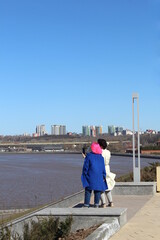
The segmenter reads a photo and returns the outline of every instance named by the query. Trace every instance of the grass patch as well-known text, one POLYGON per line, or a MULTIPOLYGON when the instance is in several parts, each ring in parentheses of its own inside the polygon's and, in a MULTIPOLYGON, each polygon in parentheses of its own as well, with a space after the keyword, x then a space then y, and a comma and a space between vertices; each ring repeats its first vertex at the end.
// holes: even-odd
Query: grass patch
MULTIPOLYGON (((153 163, 149 163, 149 166, 145 167, 146 168, 141 169, 141 181, 147 182, 151 182, 156 181, 156 167, 159 166, 160 166, 160 163, 159 162, 155 162, 153 163)), ((131 173, 124 175, 117 178, 116 177, 116 182, 132 182, 133 180, 133 172, 129 172, 131 173)))
POLYGON ((3 217, 3 214, 1 214, 0 225, 2 225, 14 220, 16 220, 18 218, 25 216, 27 214, 31 213, 36 210, 39 210, 35 208, 36 209, 30 209, 23 212, 15 213, 10 213, 12 214, 6 217, 5 218, 5 214, 3 217))
POLYGON ((1 218, 0 221, 0 225, 2 225, 14 220, 16 220, 18 218, 23 217, 28 214, 33 213, 35 211, 37 211, 44 207, 46 207, 46 205, 43 205, 38 207, 32 208, 31 208, 22 212, 18 212, 14 213, 14 212, 10 214, 10 215, 6 217, 7 216, 3 215, 3 212, 0 216, 1 218))
POLYGON ((12 225, 11 227, 7 227, 1 228, 0 233, 0 240, 47 240, 57 240, 61 238, 65 239, 69 234, 71 230, 72 220, 73 222, 72 217, 67 217, 63 222, 58 219, 60 218, 55 218, 51 216, 48 217, 38 221, 39 222, 31 221, 30 224, 25 224, 24 226, 23 233, 23 237, 21 236, 17 233, 13 233, 12 230, 12 225))

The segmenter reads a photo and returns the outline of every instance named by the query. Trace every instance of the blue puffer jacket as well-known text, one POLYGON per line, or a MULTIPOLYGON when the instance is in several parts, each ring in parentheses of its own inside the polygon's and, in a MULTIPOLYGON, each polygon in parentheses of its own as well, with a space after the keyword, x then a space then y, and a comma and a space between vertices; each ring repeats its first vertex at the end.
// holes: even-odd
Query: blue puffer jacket
POLYGON ((82 183, 84 188, 86 188, 86 187, 91 190, 105 191, 108 188, 105 180, 106 178, 106 174, 104 162, 104 159, 101 154, 96 154, 92 152, 90 153, 88 153, 84 161, 84 163, 81 178, 82 183))

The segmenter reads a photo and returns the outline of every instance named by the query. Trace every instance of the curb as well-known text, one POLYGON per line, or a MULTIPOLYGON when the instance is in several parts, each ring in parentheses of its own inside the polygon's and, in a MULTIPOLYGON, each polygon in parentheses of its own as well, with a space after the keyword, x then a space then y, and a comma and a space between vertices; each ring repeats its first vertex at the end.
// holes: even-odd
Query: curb
POLYGON ((120 230, 120 226, 117 218, 113 218, 111 222, 106 221, 91 234, 84 240, 103 240, 103 239, 107 240, 118 231, 120 230))

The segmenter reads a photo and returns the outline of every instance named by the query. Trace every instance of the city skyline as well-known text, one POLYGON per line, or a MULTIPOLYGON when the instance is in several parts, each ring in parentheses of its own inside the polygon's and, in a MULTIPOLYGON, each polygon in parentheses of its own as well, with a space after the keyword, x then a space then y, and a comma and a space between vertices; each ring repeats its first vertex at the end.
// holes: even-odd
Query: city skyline
MULTIPOLYGON (((113 125, 109 125, 105 127, 101 125, 82 125, 81 127, 81 131, 79 132, 73 132, 68 130, 66 125, 56 124, 52 124, 50 127, 50 131, 47 130, 45 124, 39 124, 41 125, 36 125, 35 130, 35 132, 33 129, 32 133, 28 133, 24 131, 24 132, 20 134, 12 135, 10 136, 26 136, 37 137, 47 135, 70 135, 75 134, 87 136, 91 136, 95 137, 102 134, 107 134, 115 136, 126 135, 132 135, 132 131, 133 129, 126 128, 122 126, 118 125, 118 126, 113 125)), ((149 128, 144 130, 140 129, 140 134, 146 134, 144 133, 151 134, 159 134, 160 132, 160 131, 153 129, 149 128)), ((0 134, 0 136, 9 136, 9 134, 3 135, 0 134)), ((134 130, 137 131, 137 130, 138 129, 134 130)))
POLYGON ((133 2, 126 0, 102 1, 90 0, 75 1, 71 0, 61 1, 39 0, 23 2, 18 0, 13 1, 9 0, 0 2, 0 27, 1 31, 0 46, 0 68, 1 90, 0 100, 1 105, 0 135, 19 135, 25 132, 32 134, 37 123, 45 124, 48 132, 53 122, 65 124, 68 131, 80 133, 82 125, 103 125, 106 132, 108 125, 122 126, 132 130, 132 94, 135 92, 139 94, 139 117, 141 130, 149 129, 160 130, 159 120, 160 116, 159 106, 160 98, 159 89, 160 85, 159 56, 160 16, 159 18, 160 0, 151 1, 139 0, 133 2))

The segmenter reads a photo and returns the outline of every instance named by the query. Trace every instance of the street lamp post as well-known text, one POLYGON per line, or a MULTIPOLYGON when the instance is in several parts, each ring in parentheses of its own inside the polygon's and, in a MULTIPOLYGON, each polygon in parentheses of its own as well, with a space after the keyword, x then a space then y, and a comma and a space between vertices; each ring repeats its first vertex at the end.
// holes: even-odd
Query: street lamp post
POLYGON ((133 93, 132 98, 132 106, 133 122, 133 178, 134 182, 140 182, 140 142, 139 125, 139 97, 137 93, 133 93), (134 117, 134 103, 136 99, 137 101, 137 125, 138 131, 137 129, 138 135, 138 147, 137 145, 138 151, 138 161, 136 165, 135 150, 135 134, 134 117))

